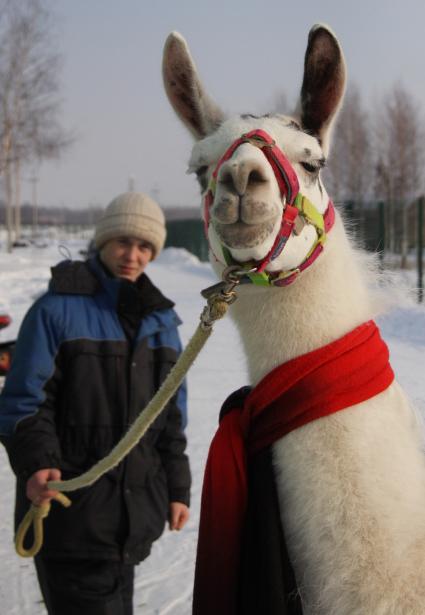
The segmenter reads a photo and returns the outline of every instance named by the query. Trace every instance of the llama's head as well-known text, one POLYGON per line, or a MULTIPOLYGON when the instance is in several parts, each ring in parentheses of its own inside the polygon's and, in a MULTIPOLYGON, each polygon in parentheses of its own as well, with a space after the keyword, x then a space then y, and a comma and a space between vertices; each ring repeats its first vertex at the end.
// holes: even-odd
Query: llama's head
POLYGON ((333 33, 325 26, 317 25, 310 31, 305 58, 305 66, 300 98, 296 113, 291 117, 280 115, 267 115, 260 117, 245 115, 227 118, 205 93, 185 40, 178 33, 172 33, 165 44, 163 70, 165 87, 173 108, 197 140, 190 156, 189 170, 197 175, 203 193, 204 213, 209 243, 218 268, 236 262, 263 272, 261 280, 258 273, 250 276, 253 281, 287 283, 320 253, 327 229, 332 223, 333 208, 320 177, 320 171, 326 162, 331 128, 342 99, 345 83, 345 65, 341 49, 333 33))

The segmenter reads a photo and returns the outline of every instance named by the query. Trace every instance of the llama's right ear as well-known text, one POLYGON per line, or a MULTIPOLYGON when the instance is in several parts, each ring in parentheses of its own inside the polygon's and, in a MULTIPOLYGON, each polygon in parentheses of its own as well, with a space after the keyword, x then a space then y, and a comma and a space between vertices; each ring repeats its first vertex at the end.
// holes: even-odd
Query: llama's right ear
POLYGON ((168 37, 165 44, 163 58, 163 76, 166 93, 176 113, 197 139, 203 138, 215 130, 224 120, 224 115, 221 111, 206 94, 198 76, 197 70, 191 56, 185 40, 179 33, 173 32, 168 37))
POLYGON ((329 27, 322 24, 317 24, 311 29, 308 39, 308 44, 305 56, 304 75, 300 99, 299 114, 303 128, 320 139, 324 150, 328 149, 330 130, 335 119, 343 98, 346 80, 346 70, 344 57, 340 46, 336 37, 329 27))

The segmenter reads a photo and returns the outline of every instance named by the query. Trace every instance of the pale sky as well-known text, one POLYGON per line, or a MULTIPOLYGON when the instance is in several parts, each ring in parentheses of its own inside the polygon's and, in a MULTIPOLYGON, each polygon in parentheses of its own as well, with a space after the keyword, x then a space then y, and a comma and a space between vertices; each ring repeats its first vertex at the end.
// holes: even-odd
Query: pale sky
MULTIPOLYGON (((58 40, 63 57, 62 80, 63 107, 62 125, 76 134, 76 142, 59 162, 44 163, 38 171, 38 198, 40 203, 75 208, 93 204, 104 206, 118 194, 127 190, 131 176, 136 189, 156 196, 162 205, 196 205, 199 201, 197 185, 193 177, 185 174, 192 139, 175 116, 165 96, 162 84, 161 65, 163 44, 170 30, 178 30, 186 39, 208 92, 228 113, 267 112, 278 92, 284 91, 292 107, 299 90, 308 31, 314 23, 323 22, 330 25, 338 37, 345 53, 350 81, 357 82, 366 103, 376 102, 397 80, 401 82, 425 110, 425 2, 421 0, 369 0, 365 1, 325 0, 295 2, 268 0, 56 0, 52 4, 57 14, 58 40)), ((30 184, 25 181, 22 198, 30 200, 30 184)))

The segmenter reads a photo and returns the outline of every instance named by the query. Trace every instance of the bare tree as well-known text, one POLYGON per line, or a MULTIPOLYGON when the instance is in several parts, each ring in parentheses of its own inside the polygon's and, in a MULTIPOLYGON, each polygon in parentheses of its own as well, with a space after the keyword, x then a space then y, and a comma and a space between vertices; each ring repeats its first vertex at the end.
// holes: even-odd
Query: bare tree
POLYGON ((424 141, 424 126, 419 107, 410 94, 401 84, 397 83, 386 97, 377 114, 376 129, 376 148, 377 152, 376 177, 376 191, 383 196, 387 204, 388 247, 393 253, 396 249, 396 233, 399 228, 400 236, 401 266, 406 267, 408 244, 408 206, 412 199, 417 197, 423 185, 424 141), (397 217, 401 219, 397 225, 397 217))
POLYGON ((52 49, 51 26, 50 15, 44 0, 20 0, 19 3, 8 2, 5 7, 0 35, 0 120, 1 140, 0 169, 3 173, 4 177, 8 230, 8 250, 12 247, 12 212, 13 194, 15 198, 15 236, 19 238, 20 229, 19 196, 21 167, 30 162, 56 157, 71 140, 61 127, 58 119, 61 107, 59 96, 59 76, 60 60, 59 55, 52 49))
POLYGON ((369 116, 363 106, 360 93, 356 84, 352 84, 347 91, 342 109, 335 128, 332 149, 325 176, 328 188, 335 201, 355 201, 362 217, 364 201, 371 195, 373 180, 373 156, 370 135, 369 116))

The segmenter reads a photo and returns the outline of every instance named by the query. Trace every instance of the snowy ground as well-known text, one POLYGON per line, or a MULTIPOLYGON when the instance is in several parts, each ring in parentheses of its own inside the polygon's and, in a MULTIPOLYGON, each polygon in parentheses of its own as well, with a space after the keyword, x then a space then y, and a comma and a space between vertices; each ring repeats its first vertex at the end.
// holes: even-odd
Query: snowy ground
MULTIPOLYGON (((208 445, 215 428, 220 405, 229 392, 247 383, 245 365, 237 334, 229 318, 216 324, 214 333, 189 374, 189 425, 187 431, 193 476, 191 519, 187 527, 180 533, 172 533, 166 530, 163 536, 155 545, 151 556, 138 567, 135 594, 135 615, 189 615, 190 609, 201 483, 208 445)), ((14 492, 14 482, 5 453, 0 449, 0 614, 11 615, 45 615, 31 561, 21 559, 15 554, 12 543, 12 516, 14 492)), ((5 311, 14 318, 13 324, 0 333, 0 342, 14 337, 25 312, 34 298, 46 287, 50 266, 63 259, 56 241, 43 248, 31 248, 17 249, 11 256, 0 252, 0 312, 5 311)), ((399 380, 425 416, 425 386, 423 376, 423 355, 425 348, 425 307, 407 303, 380 320, 381 329, 390 347, 392 363, 399 380)), ((196 327, 203 302, 198 292, 215 281, 209 267, 182 250, 169 249, 164 252, 158 261, 151 264, 149 273, 156 284, 176 302, 178 311, 184 322, 181 331, 184 343, 188 340, 196 327)), ((79 258, 78 251, 84 244, 81 240, 62 238, 74 258, 79 258)))

